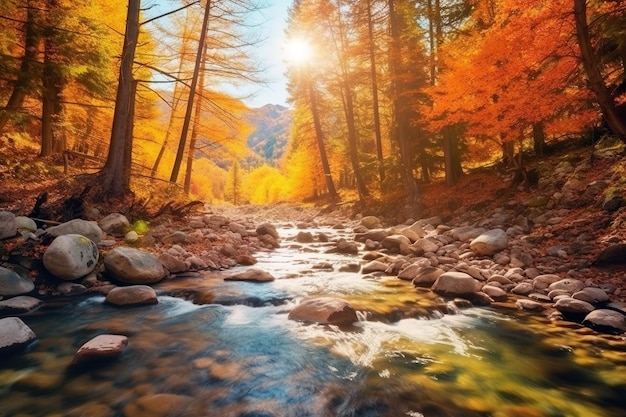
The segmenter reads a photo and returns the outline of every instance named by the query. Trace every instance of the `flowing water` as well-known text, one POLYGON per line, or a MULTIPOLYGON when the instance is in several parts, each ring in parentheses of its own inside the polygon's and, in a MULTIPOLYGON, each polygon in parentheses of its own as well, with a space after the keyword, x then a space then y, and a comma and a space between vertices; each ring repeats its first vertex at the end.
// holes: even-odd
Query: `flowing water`
MULTIPOLYGON (((166 416, 299 417, 337 416, 483 417, 616 417, 626 415, 626 343, 622 337, 598 334, 576 325, 554 325, 541 316, 524 314, 512 309, 484 308, 455 309, 448 303, 395 278, 339 271, 339 267, 359 263, 359 257, 323 253, 327 248, 324 243, 297 244, 284 238, 281 250, 259 254, 257 267, 271 272, 277 279, 269 283, 230 282, 222 279, 235 271, 169 280, 155 287, 160 295, 158 305, 121 309, 103 303, 104 297, 75 298, 22 318, 39 337, 27 351, 0 362, 0 417, 55 416, 105 416, 150 417, 166 416), (359 310, 360 322, 346 328, 298 323, 287 319, 288 312, 299 299, 311 296, 343 297, 359 310), (125 334, 130 342, 121 357, 91 368, 74 370, 68 367, 77 348, 91 338, 102 333, 125 334)), ((293 236, 296 230, 281 230, 281 236, 293 236)), ((342 232, 324 230, 335 237, 342 232)))

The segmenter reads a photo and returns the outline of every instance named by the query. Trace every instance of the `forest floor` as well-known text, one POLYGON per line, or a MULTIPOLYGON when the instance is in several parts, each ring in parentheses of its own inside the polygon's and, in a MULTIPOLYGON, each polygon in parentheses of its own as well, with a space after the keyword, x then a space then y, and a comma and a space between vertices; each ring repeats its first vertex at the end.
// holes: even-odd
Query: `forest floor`
MULTIPOLYGON (((396 200, 368 204, 367 211, 358 212, 358 206, 348 203, 337 204, 311 203, 306 205, 278 204, 263 206, 210 206, 202 208, 207 212, 223 214, 231 218, 246 217, 259 220, 306 221, 339 218, 354 219, 361 215, 378 215, 390 225, 402 223, 406 220, 439 216, 448 224, 455 226, 469 212, 474 212, 487 218, 501 207, 522 206, 538 192, 535 187, 513 187, 511 183, 512 173, 492 168, 476 170, 464 175, 456 185, 448 188, 442 180, 420 185, 420 206, 412 209, 400 203, 402 196, 398 195, 396 200)), ((17 215, 29 215, 38 197, 45 192, 49 193, 46 205, 49 209, 47 220, 60 221, 63 214, 63 205, 69 198, 78 196, 84 188, 87 175, 77 167, 72 166, 69 174, 63 174, 63 161, 59 158, 38 158, 36 149, 0 141, 0 209, 8 210, 17 215)), ((596 201, 591 204, 575 208, 565 214, 557 232, 551 229, 545 233, 545 238, 540 244, 540 251, 563 242, 562 233, 574 237, 586 233, 593 235, 599 249, 595 252, 585 255, 588 259, 578 259, 590 265, 597 254, 607 243, 626 243, 626 217, 626 207, 616 213, 608 214, 601 208, 601 202, 596 201), (592 231, 590 225, 606 224, 604 229, 595 227, 592 231)), ((565 160, 573 165, 591 158, 591 147, 567 148, 544 158, 527 159, 527 169, 535 169, 542 175, 549 176, 554 172, 558 164, 565 160)), ((95 204, 103 214, 116 211, 124 213, 129 207, 149 213, 155 213, 168 200, 156 198, 146 205, 144 200, 137 198, 130 201, 113 201, 95 204)), ((626 158, 619 156, 613 159, 597 158, 585 175, 585 183, 609 178, 608 172, 615 172, 615 164, 621 164, 621 170, 626 170, 626 158)), ((615 275, 609 271, 592 271, 596 280, 614 280, 620 289, 623 285, 622 273, 615 275)), ((534 234, 542 233, 542 226, 535 226, 534 234)), ((626 299, 626 290, 619 300, 626 299)), ((154 187, 164 187, 162 181, 154 187)), ((616 152, 620 156, 623 149, 619 148, 616 152)))

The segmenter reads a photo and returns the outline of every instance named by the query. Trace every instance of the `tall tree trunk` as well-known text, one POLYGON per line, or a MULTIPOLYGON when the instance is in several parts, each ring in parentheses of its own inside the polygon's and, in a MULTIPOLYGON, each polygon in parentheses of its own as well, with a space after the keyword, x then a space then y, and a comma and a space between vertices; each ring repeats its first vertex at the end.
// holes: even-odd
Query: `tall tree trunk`
POLYGON ((400 67, 399 60, 400 59, 398 50, 400 42, 401 35, 398 21, 399 17, 395 9, 395 0, 388 0, 390 20, 391 44, 391 58, 390 62, 392 82, 392 91, 393 111, 395 122, 395 128, 400 155, 401 169, 402 179, 406 186, 407 194, 411 201, 417 201, 418 195, 418 187, 412 172, 412 159, 409 147, 408 122, 403 108, 406 103, 402 103, 399 95, 400 89, 396 78, 400 67))
POLYGON ((325 147, 323 135, 317 101, 317 96, 311 81, 307 76, 307 87, 309 95, 309 103, 313 119, 317 143, 325 179, 326 185, 330 198, 334 200, 338 199, 338 195, 333 181, 329 163, 325 147))
POLYGON ((24 52, 17 77, 13 84, 13 89, 5 107, 0 113, 0 134, 8 122, 11 118, 11 114, 22 108, 26 96, 32 88, 31 84, 35 74, 35 69, 40 38, 35 23, 35 10, 31 5, 31 0, 27 0, 25 5, 27 13, 24 25, 24 52))
POLYGON ((130 162, 128 158, 129 117, 135 98, 135 86, 132 73, 135 53, 139 34, 140 0, 129 0, 125 33, 116 99, 109 150, 107 160, 101 172, 103 188, 103 194, 109 196, 122 196, 130 192, 130 179, 127 174, 130 170, 130 162))
POLYGON ((338 26, 339 33, 338 36, 338 54, 340 62, 341 75, 342 79, 341 86, 343 93, 343 104, 348 132, 348 150, 360 200, 363 201, 369 194, 362 175, 359 161, 358 142, 355 121, 353 93, 349 63, 348 48, 344 25, 341 16, 341 8, 342 10, 341 0, 337 0, 338 26))
MULTIPOLYGON (((56 58, 58 54, 57 49, 52 32, 54 30, 51 25, 47 30, 45 45, 42 81, 42 103, 41 126, 41 145, 40 156, 48 156, 54 153, 60 152, 62 146, 58 143, 60 139, 59 125, 61 120, 62 114, 61 94, 63 86, 63 80, 59 70, 56 58)), ((50 8, 57 6, 53 0, 49 5, 50 8)), ((52 25, 52 22, 47 23, 52 25)))
POLYGON ((618 138, 626 143, 626 125, 617 113, 614 98, 606 86, 600 70, 600 64, 591 44, 591 39, 587 22, 587 5, 586 0, 574 0, 574 12, 576 27, 576 31, 584 68, 589 80, 590 86, 595 94, 598 103, 605 119, 609 127, 618 138))
POLYGON ((191 181, 193 164, 195 153, 195 149, 197 141, 200 124, 202 109, 202 104, 206 69, 206 65, 208 49, 208 44, 205 44, 202 55, 202 62, 200 70, 195 109, 193 124, 187 157, 186 172, 184 183, 184 192, 189 196, 191 181))
POLYGON ((178 148, 174 164, 170 178, 170 181, 175 183, 177 180, 186 146, 186 139, 190 124, 193 107, 200 69, 204 51, 207 32, 208 22, 210 14, 211 2, 208 0, 205 8, 203 22, 199 41, 194 70, 191 82, 187 107, 178 148))
POLYGON ((383 154, 379 104, 378 89, 378 83, 375 48, 375 41, 373 27, 372 4, 372 0, 367 0, 367 8, 369 52, 372 96, 372 103, 374 122, 374 127, 376 147, 376 151, 379 171, 379 178, 381 189, 385 178, 385 172, 383 154))

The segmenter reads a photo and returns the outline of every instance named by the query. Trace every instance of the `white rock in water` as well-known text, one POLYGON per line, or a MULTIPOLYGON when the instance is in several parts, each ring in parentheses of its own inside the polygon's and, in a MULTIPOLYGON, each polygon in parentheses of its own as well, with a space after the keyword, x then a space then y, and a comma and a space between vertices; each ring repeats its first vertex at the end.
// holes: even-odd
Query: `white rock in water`
POLYGON ((71 281, 77 279, 86 275, 95 269, 99 257, 99 253, 95 243, 91 240, 84 236, 76 234, 68 234, 57 237, 49 246, 43 256, 43 263, 47 270, 55 276, 62 279, 71 281))

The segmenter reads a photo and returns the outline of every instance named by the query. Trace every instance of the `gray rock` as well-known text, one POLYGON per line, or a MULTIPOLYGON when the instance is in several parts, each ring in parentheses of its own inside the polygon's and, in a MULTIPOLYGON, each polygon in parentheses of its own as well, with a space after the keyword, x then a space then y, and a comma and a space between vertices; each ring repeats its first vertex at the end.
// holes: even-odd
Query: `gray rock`
POLYGON ((155 255, 132 248, 126 247, 117 247, 109 252, 104 259, 104 264, 106 272, 113 278, 119 281, 130 284, 146 284, 155 283, 162 280, 166 275, 166 271, 160 261, 155 255))
POLYGON ((439 249, 439 245, 435 242, 429 238, 423 238, 418 240, 411 246, 415 250, 420 251, 423 253, 431 252, 435 253, 439 249))
POLYGON ((310 323, 340 325, 349 325, 359 320, 354 309, 347 301, 341 299, 325 297, 304 300, 299 304, 289 313, 288 318, 292 320, 300 321, 310 323))
POLYGON ((125 287, 117 287, 110 290, 105 299, 107 303, 120 306, 132 306, 157 304, 158 300, 156 292, 150 287, 146 285, 133 285, 125 287))
POLYGON ((353 255, 358 253, 358 244, 355 242, 350 242, 342 238, 337 241, 336 247, 328 250, 327 253, 353 254, 353 255))
POLYGON ((56 226, 53 226, 46 229, 46 233, 51 236, 56 237, 69 234, 76 234, 84 236, 91 240, 95 243, 99 243, 103 236, 103 232, 102 230, 95 221, 89 221, 81 219, 75 219, 56 226))
POLYGON ((578 299, 588 302, 592 304, 596 304, 606 302, 610 299, 608 295, 603 289, 591 287, 587 287, 573 294, 572 297, 578 299))
POLYGON ((132 230, 130 231, 124 235, 124 241, 128 243, 134 243, 138 241, 139 241, 140 238, 138 233, 136 231, 132 230))
POLYGON ((402 280, 411 281, 413 280, 421 269, 423 267, 418 264, 411 264, 401 269, 398 274, 398 278, 402 280))
POLYGON ((0 312, 3 316, 24 314, 35 310, 42 306, 43 302, 36 298, 28 296, 17 296, 6 300, 0 301, 0 312))
POLYGON ((37 231, 37 226, 34 220, 28 217, 22 216, 16 216, 15 221, 17 229, 23 236, 29 233, 37 231))
POLYGON ((269 273, 265 271, 258 269, 253 268, 224 278, 225 281, 238 281, 261 282, 270 282, 276 279, 269 273))
POLYGON ((164 252, 159 255, 159 260, 166 269, 171 273, 178 273, 183 272, 187 270, 187 264, 183 261, 168 253, 164 252))
POLYGON ((533 279, 533 288, 536 290, 545 290, 552 284, 563 279, 559 276, 554 274, 544 274, 538 276, 533 279))
POLYGON ((128 342, 128 336, 118 335, 103 334, 95 337, 81 346, 75 354, 71 363, 72 366, 82 365, 84 363, 102 359, 116 357, 121 355, 128 342))
POLYGON ((560 298, 554 305, 555 308, 562 313, 581 314, 587 314, 593 311, 596 308, 590 303, 572 298, 560 298))
POLYGON ((35 333, 20 319, 16 317, 8 317, 0 319, 0 356, 4 357, 6 355, 12 353, 25 347, 34 340, 36 339, 35 333))
POLYGON ((571 294, 580 291, 587 286, 582 281, 570 278, 566 278, 555 282, 549 285, 548 289, 551 291, 554 290, 563 290, 567 291, 571 294))
POLYGON ((439 276, 431 288, 432 291, 440 294, 449 295, 463 295, 475 293, 480 287, 480 283, 466 273, 454 271, 449 271, 439 276))
POLYGON ((107 233, 114 236, 123 236, 130 231, 131 227, 128 219, 123 214, 119 213, 112 213, 102 219, 98 223, 102 230, 107 233))
POLYGON ((381 243, 382 247, 396 253, 408 254, 411 243, 410 239, 403 235, 394 235, 388 236, 383 239, 381 243))
POLYGON ((296 235, 295 240, 300 243, 310 243, 314 242, 314 238, 311 232, 303 231, 301 231, 296 235))
POLYGON ((464 242, 471 240, 479 236, 488 230, 480 226, 479 228, 468 226, 464 226, 466 227, 461 227, 450 230, 452 237, 456 240, 464 242))
POLYGON ((178 244, 189 243, 190 241, 190 237, 187 233, 180 231, 176 231, 162 238, 162 242, 165 244, 169 245, 178 244))
POLYGON ((241 224, 233 222, 232 222, 228 224, 228 228, 231 232, 236 233, 243 237, 243 236, 247 236, 248 232, 245 226, 241 224))
POLYGON ((360 242, 365 242, 369 240, 380 242, 384 239, 390 234, 388 230, 382 229, 373 229, 363 233, 359 233, 355 234, 355 241, 360 242))
POLYGON ((529 295, 533 290, 534 292, 533 284, 530 282, 521 282, 516 285, 512 290, 511 288, 511 293, 519 295, 523 295, 525 296, 529 295))
POLYGON ((482 287, 481 291, 488 295, 491 298, 496 301, 503 301, 507 299, 507 292, 500 288, 495 286, 490 285, 486 285, 482 287))
POLYGON ((501 229, 493 229, 482 234, 471 241, 470 246, 471 249, 480 255, 491 256, 498 252, 508 248, 508 238, 505 231, 501 229))
POLYGON ((382 227, 381 222, 379 218, 375 216, 366 216, 361 219, 360 224, 361 225, 368 229, 380 228, 382 227))
POLYGON ((535 301, 528 299, 518 299, 515 304, 519 307, 518 308, 529 311, 542 311, 544 308, 542 304, 536 301, 535 301))
POLYGON ((207 225, 213 228, 217 229, 226 225, 230 222, 229 219, 224 216, 218 215, 205 215, 202 217, 202 221, 207 225))
POLYGON ((46 250, 43 256, 43 263, 46 269, 57 278, 70 281, 77 279, 86 275, 95 269, 99 258, 98 248, 94 242, 85 236, 76 234, 65 234, 55 238, 46 250))
POLYGON ((279 235, 275 226, 269 223, 264 223, 257 226, 256 231, 257 235, 261 236, 265 235, 269 235, 275 239, 277 242, 279 239, 279 235))
POLYGON ((2 210, 0 213, 0 240, 8 238, 13 237, 17 234, 17 226, 14 214, 10 212, 2 210))
POLYGON ((612 333, 622 333, 626 332, 626 316, 616 311, 605 309, 598 309, 587 314, 583 321, 583 325, 588 326, 597 330, 600 331, 612 333))
POLYGON ((56 287, 57 291, 61 294, 67 296, 77 295, 85 293, 88 289, 83 285, 78 283, 70 282, 63 282, 56 287))
POLYGON ((389 269, 390 269, 389 265, 386 264, 382 262, 375 260, 369 262, 362 267, 362 273, 364 274, 368 274, 378 272, 385 272, 389 269))
POLYGON ((0 266, 0 296, 11 296, 25 294, 31 292, 35 287, 33 282, 28 278, 22 276, 10 269, 0 266))

